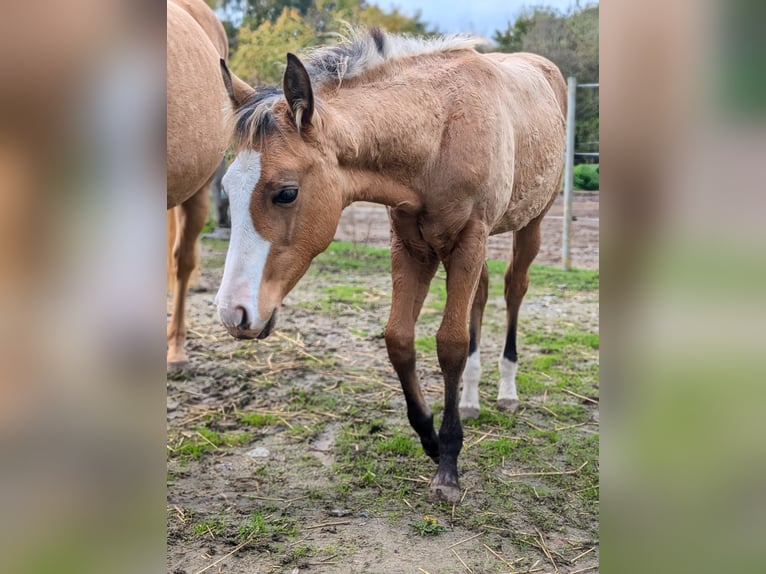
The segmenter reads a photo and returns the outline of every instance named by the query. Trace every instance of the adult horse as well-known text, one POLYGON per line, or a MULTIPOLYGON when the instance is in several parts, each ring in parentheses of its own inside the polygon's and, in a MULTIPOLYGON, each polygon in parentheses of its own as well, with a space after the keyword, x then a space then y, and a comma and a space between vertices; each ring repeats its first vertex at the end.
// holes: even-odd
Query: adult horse
POLYGON ((227 114, 231 107, 220 73, 219 61, 228 55, 228 41, 223 27, 203 0, 168 0, 167 5, 167 142, 168 284, 173 288, 173 307, 167 330, 167 362, 169 368, 178 368, 188 363, 184 347, 186 331, 184 319, 185 299, 190 277, 198 261, 197 240, 206 220, 209 198, 208 186, 221 162, 230 137, 227 114))
MULTIPOLYGON (((333 237, 343 208, 358 199, 388 205, 391 224, 392 305, 385 335, 388 354, 404 390, 409 420, 427 454, 439 465, 430 487, 434 494, 450 502, 460 500, 457 461, 463 438, 460 416, 478 416, 479 345, 482 316, 487 297, 486 241, 490 234, 514 231, 513 253, 505 278, 508 329, 500 364, 499 408, 516 409, 516 329, 519 307, 528 285, 528 269, 540 247, 540 222, 558 193, 563 173, 565 129, 565 85, 559 70, 548 60, 531 54, 481 55, 472 48, 478 41, 462 36, 425 40, 389 36, 374 28, 336 46, 319 49, 307 55, 306 65, 289 53, 282 89, 254 90, 245 97, 229 88, 235 106, 238 155, 224 178, 232 213, 232 236, 217 301, 219 318, 235 338, 264 338, 273 330, 281 301, 333 237), (421 393, 415 367, 414 326, 440 260, 446 268, 447 297, 443 319, 436 335, 438 360, 444 377, 445 400, 443 420, 437 436, 432 414, 421 393), (458 399, 461 374, 463 378, 462 396, 458 399)), ((224 81, 231 86, 224 64, 224 81)))

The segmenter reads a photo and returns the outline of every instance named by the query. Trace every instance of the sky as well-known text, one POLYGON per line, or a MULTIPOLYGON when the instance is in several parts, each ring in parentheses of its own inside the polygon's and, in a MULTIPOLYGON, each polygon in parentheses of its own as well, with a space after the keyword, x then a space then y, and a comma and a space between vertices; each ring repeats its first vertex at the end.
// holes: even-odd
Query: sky
MULTIPOLYGON (((413 15, 419 9, 421 13, 421 19, 432 25, 436 25, 441 32, 470 32, 490 39, 497 29, 505 30, 509 22, 513 22, 524 7, 543 5, 566 12, 577 5, 577 0, 372 0, 372 2, 387 10, 397 6, 404 14, 413 15)), ((599 3, 595 0, 580 0, 579 5, 584 6, 590 3, 599 3)))

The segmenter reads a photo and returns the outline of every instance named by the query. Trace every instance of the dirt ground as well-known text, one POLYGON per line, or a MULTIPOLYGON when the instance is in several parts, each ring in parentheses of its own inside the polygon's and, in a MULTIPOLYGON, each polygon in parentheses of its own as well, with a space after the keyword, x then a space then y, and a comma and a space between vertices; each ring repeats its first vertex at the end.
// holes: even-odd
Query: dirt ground
MULTIPOLYGON (((408 425, 402 393, 388 360, 382 335, 390 302, 390 281, 385 256, 342 251, 322 255, 285 301, 275 334, 263 341, 235 341, 218 324, 212 299, 221 278, 226 242, 206 239, 203 246, 202 290, 190 294, 187 305, 189 369, 168 377, 167 572, 174 574, 229 573, 463 573, 598 573, 598 286, 578 284, 579 276, 545 275, 533 281, 522 309, 519 389, 523 404, 516 416, 503 415, 493 405, 498 382, 495 359, 500 353, 504 330, 502 271, 492 271, 483 338, 482 416, 466 423, 459 471, 464 500, 457 506, 427 501, 427 484, 435 469, 408 425)), ((437 275, 418 327, 419 372, 424 394, 439 420, 442 407, 442 382, 432 343, 443 303, 444 276, 437 275)), ((598 269, 598 242, 598 195, 577 195, 573 258, 575 266, 598 269)), ((346 211, 337 237, 364 244, 388 246, 385 210, 361 204, 346 211)), ((548 218, 540 262, 558 264, 561 219, 548 218)), ((509 238, 493 243, 489 253, 505 261, 509 238)))
MULTIPOLYGON (((586 269, 599 269, 599 192, 574 192, 572 209, 575 219, 572 223, 572 267, 586 269)), ((386 208, 376 204, 360 202, 352 205, 344 211, 335 239, 354 241, 362 244, 385 247, 389 246, 389 229, 386 208)), ((551 265, 560 265, 563 221, 563 196, 560 195, 543 221, 541 250, 536 259, 536 263, 551 265)), ((508 233, 491 237, 488 246, 488 258, 505 261, 510 257, 512 245, 512 234, 508 233)))

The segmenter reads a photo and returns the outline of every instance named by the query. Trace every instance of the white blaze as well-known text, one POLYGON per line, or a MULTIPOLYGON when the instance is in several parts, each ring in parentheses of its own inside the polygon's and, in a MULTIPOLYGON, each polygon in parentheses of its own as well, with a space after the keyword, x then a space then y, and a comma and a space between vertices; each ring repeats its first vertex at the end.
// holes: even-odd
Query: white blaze
POLYGON ((269 317, 262 320, 258 313, 258 299, 263 272, 271 244, 257 233, 253 225, 250 208, 252 194, 261 174, 261 153, 247 150, 240 153, 229 168, 223 179, 223 186, 229 198, 231 215, 231 237, 226 257, 222 282, 215 300, 218 307, 219 318, 225 326, 235 328, 241 318, 241 312, 237 311, 238 306, 246 311, 249 322, 249 329, 262 329, 269 317))

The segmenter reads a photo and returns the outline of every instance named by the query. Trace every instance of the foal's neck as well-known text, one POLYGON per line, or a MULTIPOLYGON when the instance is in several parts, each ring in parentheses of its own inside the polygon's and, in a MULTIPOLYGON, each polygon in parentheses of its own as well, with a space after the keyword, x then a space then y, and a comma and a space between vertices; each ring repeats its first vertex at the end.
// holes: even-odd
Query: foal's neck
POLYGON ((327 144, 334 152, 344 178, 344 206, 356 201, 370 201, 412 212, 420 209, 423 199, 413 182, 422 181, 429 161, 436 154, 443 124, 435 113, 424 114, 417 105, 422 89, 404 86, 394 86, 387 89, 384 94, 376 86, 360 86, 338 91, 329 97, 325 105, 327 144))

